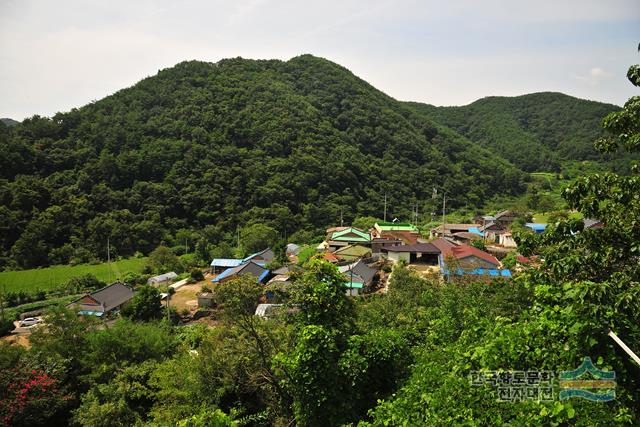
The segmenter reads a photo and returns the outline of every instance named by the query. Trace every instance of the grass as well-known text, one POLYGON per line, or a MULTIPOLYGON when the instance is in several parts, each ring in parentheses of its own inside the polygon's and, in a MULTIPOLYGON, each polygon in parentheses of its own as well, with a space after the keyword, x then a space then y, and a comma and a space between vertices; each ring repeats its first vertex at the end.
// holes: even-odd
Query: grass
POLYGON ((69 296, 59 297, 31 303, 25 304, 11 308, 5 309, 5 318, 12 320, 19 320, 18 318, 21 313, 23 313, 35 310, 45 309, 59 304, 66 305, 78 298, 79 295, 71 295, 69 296))
POLYGON ((68 281, 69 279, 87 274, 93 274, 100 280, 106 282, 112 281, 130 272, 140 273, 146 264, 147 258, 131 258, 110 263, 110 269, 107 263, 98 264, 94 265, 86 264, 75 266, 55 266, 28 270, 0 272, 0 289, 7 292, 14 292, 23 290, 27 292, 32 292, 38 290, 49 290, 64 282, 68 281))

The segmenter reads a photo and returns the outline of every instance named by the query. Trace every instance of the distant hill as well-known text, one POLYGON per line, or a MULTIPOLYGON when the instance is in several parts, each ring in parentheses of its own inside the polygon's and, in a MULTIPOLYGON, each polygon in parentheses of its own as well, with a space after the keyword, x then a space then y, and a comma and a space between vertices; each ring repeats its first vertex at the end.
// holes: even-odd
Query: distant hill
POLYGON ((422 213, 434 211, 438 202, 430 198, 434 185, 449 192, 451 206, 478 206, 495 194, 521 194, 525 174, 505 160, 377 90, 341 66, 321 58, 305 55, 287 61, 230 59, 215 63, 183 62, 101 100, 50 119, 35 116, 14 127, 0 146, 1 260, 27 267, 103 255, 107 237, 120 256, 149 251, 161 242, 184 244, 176 235, 208 229, 200 249, 232 241, 237 227, 260 222, 272 227, 282 236, 301 230, 316 230, 337 222, 342 214, 346 223, 359 215, 382 216, 385 193, 391 215, 409 219, 416 200, 422 213))
POLYGON ((17 121, 10 118, 0 118, 0 122, 1 122, 7 126, 14 126, 19 124, 20 122, 17 121))
POLYGON ((607 114, 620 108, 614 105, 579 99, 564 94, 551 92, 543 92, 513 97, 487 97, 462 107, 437 107, 425 104, 410 102, 406 104, 425 117, 438 122, 457 131, 471 140, 491 150, 496 154, 507 159, 525 171, 550 171, 557 170, 562 162, 568 160, 600 160, 604 158, 594 150, 594 142, 601 134, 600 122, 607 114))

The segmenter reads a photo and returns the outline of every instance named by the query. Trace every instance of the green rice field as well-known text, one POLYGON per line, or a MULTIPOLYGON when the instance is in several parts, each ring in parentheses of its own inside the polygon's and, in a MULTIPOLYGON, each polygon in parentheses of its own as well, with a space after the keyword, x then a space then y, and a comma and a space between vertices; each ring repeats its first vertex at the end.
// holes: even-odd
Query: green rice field
POLYGON ((124 260, 116 261, 109 264, 105 263, 93 265, 89 264, 85 264, 76 266, 55 266, 28 270, 0 272, 0 290, 7 292, 15 292, 23 290, 27 292, 32 292, 36 290, 49 290, 60 284, 65 282, 72 278, 88 274, 93 274, 100 280, 106 282, 112 281, 130 272, 140 273, 146 264, 147 258, 130 258, 124 260))

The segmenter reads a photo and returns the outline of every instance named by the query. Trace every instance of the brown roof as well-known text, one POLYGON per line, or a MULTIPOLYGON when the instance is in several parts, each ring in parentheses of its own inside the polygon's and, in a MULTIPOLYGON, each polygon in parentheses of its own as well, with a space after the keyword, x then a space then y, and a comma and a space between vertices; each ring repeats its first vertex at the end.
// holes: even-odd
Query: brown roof
POLYGON ((500 264, 499 260, 490 254, 472 246, 464 244, 458 246, 452 247, 449 253, 459 260, 470 256, 474 256, 497 266, 500 264))
POLYGON ((442 253, 446 255, 450 250, 451 248, 456 246, 455 244, 443 238, 439 238, 430 242, 430 243, 438 248, 441 252, 442 253))
POLYGON ((335 263, 337 263, 339 260, 334 254, 330 252, 326 252, 323 256, 323 259, 330 262, 335 263))
POLYGON ((420 235, 419 233, 408 231, 384 231, 381 233, 381 237, 386 239, 393 238, 401 241, 406 244, 416 244, 420 235))
POLYGON ((118 307, 132 298, 134 294, 133 290, 129 287, 121 283, 117 282, 110 285, 85 295, 69 304, 68 307, 75 307, 79 310, 102 312, 107 312, 118 307))
POLYGON ((471 240, 476 239, 482 239, 482 237, 477 234, 469 232, 456 232, 458 233, 453 233, 453 236, 458 238, 471 240))
POLYGON ((384 247, 380 250, 387 252, 408 252, 436 254, 440 254, 441 252, 439 248, 434 245, 430 243, 417 243, 419 244, 407 245, 400 245, 396 246, 384 247))
MULTIPOLYGON (((469 230, 467 229, 478 227, 478 224, 472 223, 446 223, 446 230, 456 229, 460 229, 469 230)), ((437 232, 441 232, 442 230, 442 224, 432 229, 437 232)))

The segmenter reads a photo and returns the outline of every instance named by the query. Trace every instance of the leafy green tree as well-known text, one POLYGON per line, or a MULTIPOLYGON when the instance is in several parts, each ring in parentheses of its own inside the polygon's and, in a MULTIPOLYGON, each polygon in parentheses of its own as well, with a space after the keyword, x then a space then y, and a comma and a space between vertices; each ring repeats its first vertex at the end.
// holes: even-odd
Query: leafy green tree
POLYGON ((266 248, 274 246, 278 237, 278 232, 271 227, 263 224, 258 223, 242 228, 240 234, 241 244, 244 252, 248 254, 257 252, 266 248))
POLYGON ((146 362, 138 365, 128 366, 120 370, 112 380, 107 383, 99 384, 92 388, 83 396, 81 405, 74 412, 73 420, 79 425, 86 427, 129 426, 145 421, 149 411, 153 404, 153 391, 148 384, 150 375, 156 367, 156 362, 146 362))
POLYGON ((239 424, 234 421, 227 415, 218 409, 213 411, 204 409, 199 413, 184 419, 178 422, 178 427, 235 427, 239 424))
POLYGON ((177 256, 167 247, 160 245, 149 255, 148 265, 154 273, 160 273, 160 274, 172 271, 179 272, 182 270, 180 262, 177 256))
POLYGON ((130 303, 123 307, 122 312, 123 316, 136 320, 148 321, 161 318, 163 309, 160 300, 160 294, 159 290, 149 285, 142 285, 136 292, 130 303))
POLYGON ((366 217, 359 217, 355 218, 352 222, 352 226, 366 231, 372 228, 376 222, 380 222, 380 220, 374 217, 368 216, 364 216, 366 217))

